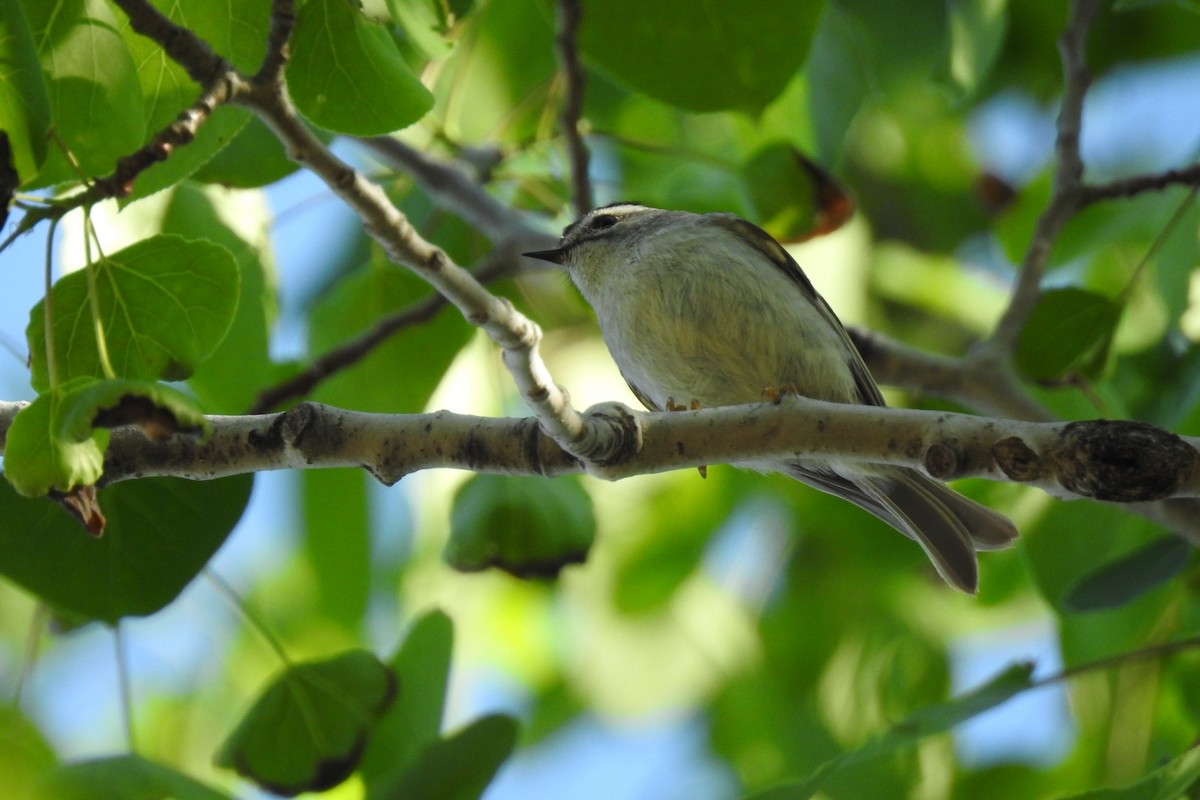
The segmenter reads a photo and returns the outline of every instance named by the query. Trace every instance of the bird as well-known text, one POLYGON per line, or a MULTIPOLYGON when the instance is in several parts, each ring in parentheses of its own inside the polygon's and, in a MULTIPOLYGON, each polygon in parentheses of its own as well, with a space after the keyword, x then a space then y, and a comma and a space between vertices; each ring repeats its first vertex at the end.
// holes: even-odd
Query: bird
MULTIPOLYGON (((787 250, 760 227, 730 213, 695 213, 622 202, 594 208, 566 227, 557 247, 524 255, 562 266, 597 316, 602 338, 633 394, 649 410, 737 405, 759 401, 773 387, 818 400, 874 406, 886 405, 879 389, 844 327, 787 250)), ((782 472, 810 486, 853 503, 919 543, 942 578, 953 587, 973 595, 979 586, 976 551, 1004 549, 1017 538, 1017 529, 1005 516, 969 499, 915 469, 893 465, 873 465, 828 459, 767 458, 737 465, 766 472, 782 472)))

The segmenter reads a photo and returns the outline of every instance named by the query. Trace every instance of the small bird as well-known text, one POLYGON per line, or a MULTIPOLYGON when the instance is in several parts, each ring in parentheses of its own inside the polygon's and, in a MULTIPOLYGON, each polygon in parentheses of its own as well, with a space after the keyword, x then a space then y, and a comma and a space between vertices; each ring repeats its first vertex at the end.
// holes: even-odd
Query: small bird
MULTIPOLYGON (((780 388, 823 401, 884 406, 882 395, 841 323, 785 249, 762 229, 732 214, 673 211, 619 202, 589 212, 566 228, 557 248, 524 254, 562 266, 596 313, 604 341, 635 396, 651 411, 688 405, 712 407, 761 401, 765 389, 780 388)), ((809 485, 852 502, 918 542, 947 583, 973 594, 978 582, 976 551, 1009 547, 1018 534, 1009 519, 962 496, 940 483, 910 468, 821 460, 768 459, 739 466, 785 473, 809 485)))

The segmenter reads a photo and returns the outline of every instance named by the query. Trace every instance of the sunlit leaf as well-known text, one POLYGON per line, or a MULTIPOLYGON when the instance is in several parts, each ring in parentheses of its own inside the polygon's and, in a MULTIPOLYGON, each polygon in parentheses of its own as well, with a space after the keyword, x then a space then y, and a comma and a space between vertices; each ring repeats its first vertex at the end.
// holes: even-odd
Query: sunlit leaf
POLYGON ((17 0, 0 0, 0 130, 7 134, 12 153, 12 163, 22 181, 28 181, 37 172, 46 156, 48 141, 46 134, 51 125, 51 109, 45 79, 22 3, 17 0))
POLYGON ((419 119, 432 105, 432 97, 405 63, 394 41, 383 27, 367 19, 356 6, 343 0, 310 0, 299 8, 298 20, 291 42, 292 57, 287 70, 289 88, 298 107, 312 121, 329 130, 358 135, 378 135, 401 129, 419 119))
POLYGON ((136 425, 150 439, 164 439, 176 433, 206 433, 210 427, 202 412, 189 397, 164 384, 119 379, 100 381, 81 381, 81 385, 64 394, 57 412, 57 428, 53 434, 69 441, 82 442, 90 439, 95 428, 111 428, 126 425, 136 425))
POLYGON ((303 791, 321 791, 337 785, 353 772, 365 749, 372 724, 394 699, 397 687, 391 672, 371 652, 355 650, 324 660, 292 664, 273 680, 225 743, 216 759, 219 766, 236 769, 240 774, 275 793, 292 796, 303 791))
MULTIPOLYGON (((228 250, 211 242, 155 235, 94 263, 96 303, 109 360, 118 377, 148 380, 186 378, 218 346, 228 330, 236 311, 239 279, 237 265, 228 250)), ((82 270, 62 277, 52 288, 54 353, 58 381, 81 376, 100 377, 103 373, 96 337, 86 271, 82 270)), ((49 387, 43 301, 33 308, 27 332, 31 353, 33 385, 41 391, 49 387)))
POLYGON ((235 315, 227 333, 209 357, 200 364, 187 383, 210 413, 243 413, 248 409, 261 387, 272 382, 280 371, 273 363, 268 352, 268 331, 275 319, 277 299, 271 242, 267 231, 272 216, 263 198, 252 193, 240 193, 232 197, 218 189, 184 182, 175 189, 162 219, 162 233, 182 235, 185 239, 205 239, 225 247, 234 256, 238 269, 238 297, 235 315))
POLYGON ((56 142, 32 185, 43 186, 111 172, 118 158, 141 147, 146 129, 146 119, 134 60, 118 32, 118 21, 105 0, 65 0, 61 2, 23 1, 23 7, 45 76, 56 142), (67 148, 77 167, 62 150, 67 148))
POLYGON ((93 382, 85 377, 68 382, 40 396, 16 415, 8 431, 5 452, 5 473, 9 483, 19 493, 28 497, 41 497, 53 489, 64 493, 76 487, 94 484, 99 479, 103 469, 103 453, 109 438, 107 430, 91 429, 79 436, 64 437, 61 432, 61 409, 68 394, 93 382))
POLYGON ((101 490, 100 497, 109 522, 102 538, 89 537, 63 509, 49 501, 20 498, 6 482, 0 482, 0 567, 0 573, 53 606, 88 619, 116 622, 122 617, 149 615, 171 602, 208 562, 238 521, 249 498, 253 478, 247 475, 208 481, 156 478, 122 482, 101 490))
POLYGON ((32 795, 32 788, 41 776, 53 769, 57 761, 54 751, 34 724, 14 705, 0 706, 0 773, 5 776, 6 790, 13 793, 13 797, 28 797, 32 795))

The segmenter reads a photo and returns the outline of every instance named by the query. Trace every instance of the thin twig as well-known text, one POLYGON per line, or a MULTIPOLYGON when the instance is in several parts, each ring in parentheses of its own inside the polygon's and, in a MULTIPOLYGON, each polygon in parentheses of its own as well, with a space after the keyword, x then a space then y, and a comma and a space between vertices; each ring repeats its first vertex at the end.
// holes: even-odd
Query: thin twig
POLYGON ((1180 640, 1153 645, 1133 651, 1118 654, 1064 669, 1057 673, 1031 682, 1029 688, 1034 689, 1071 679, 1085 673, 1119 667, 1132 663, 1153 659, 1159 659, 1200 647, 1200 637, 1188 637, 1180 640))
MULTIPOLYGON (((431 319, 449 303, 443 295, 435 293, 416 303, 382 318, 361 334, 338 345, 315 359, 304 370, 277 384, 259 392, 253 405, 247 410, 246 414, 263 414, 276 409, 288 401, 304 398, 324 381, 356 364, 396 333, 431 319)), ((477 280, 485 284, 516 272, 519 268, 514 252, 503 258, 496 258, 498 250, 494 250, 492 256, 473 272, 477 280)))
POLYGON ((61 199, 56 199, 44 206, 30 207, 13 233, 0 244, 0 252, 14 240, 43 222, 61 219, 70 211, 82 207, 88 207, 107 199, 127 197, 132 193, 136 179, 146 170, 170 157, 175 150, 193 142, 200 128, 210 117, 216 107, 228 101, 231 94, 228 81, 219 81, 203 91, 195 102, 177 116, 172 122, 155 134, 149 142, 134 152, 118 159, 114 171, 109 175, 91 180, 87 188, 61 199))
POLYGON ((266 84, 277 83, 283 81, 283 71, 289 59, 289 41, 296 22, 296 18, 293 0, 272 0, 272 7, 269 30, 264 57, 259 69, 254 78, 255 82, 266 84))
POLYGON ((411 177, 421 189, 441 206, 460 217, 494 243, 519 240, 533 248, 545 246, 550 237, 531 227, 522 216, 498 201, 456 164, 442 161, 419 151, 393 137, 374 137, 356 140, 388 166, 403 172, 411 177))
POLYGON ((1080 206, 1106 200, 1132 197, 1148 191, 1159 191, 1175 185, 1200 186, 1200 163, 1185 168, 1168 170, 1158 174, 1140 175, 1096 185, 1086 185, 1081 188, 1079 199, 1080 206))
POLYGON ((594 201, 589 172, 589 153, 580 130, 585 82, 585 75, 579 59, 577 39, 582 13, 581 0, 557 0, 558 31, 555 40, 558 56, 565 80, 564 98, 560 111, 560 126, 566 143, 572 184, 572 201, 576 216, 581 216, 594 207, 594 201))
POLYGON ((993 351, 1011 353, 1022 329, 1038 300, 1042 278, 1056 239, 1062 228, 1079 207, 1083 168, 1079 147, 1083 102, 1090 83, 1090 76, 1086 64, 1086 37, 1097 10, 1098 0, 1072 0, 1067 25, 1058 43, 1064 73, 1064 87, 1057 124, 1056 155, 1057 165, 1050 202, 1039 218, 1031 241, 1022 262, 1020 272, 1009 303, 987 345, 993 351))

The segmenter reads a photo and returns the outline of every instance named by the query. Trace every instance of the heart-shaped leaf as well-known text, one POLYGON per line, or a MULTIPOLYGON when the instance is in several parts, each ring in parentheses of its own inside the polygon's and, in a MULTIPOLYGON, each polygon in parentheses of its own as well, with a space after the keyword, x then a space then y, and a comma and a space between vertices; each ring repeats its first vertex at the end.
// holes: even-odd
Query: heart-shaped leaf
POLYGON ((298 107, 309 119, 328 130, 358 135, 379 135, 401 129, 416 121, 432 107, 433 97, 406 64, 394 40, 384 27, 366 18, 358 5, 339 0, 310 0, 300 8, 291 46, 292 55, 287 72, 289 89, 298 107))
MULTIPOLYGON (((146 380, 185 379, 220 343, 231 325, 237 306, 239 279, 237 264, 226 248, 207 242, 159 234, 97 261, 91 268, 94 273, 95 306, 111 366, 118 377, 146 380)), ((103 375, 86 269, 65 276, 52 287, 52 329, 56 379, 63 382, 80 376, 99 377, 103 375)), ((44 325, 45 301, 35 305, 26 331, 31 353, 32 385, 41 392, 51 387, 44 325)))
POLYGON ((564 566, 585 561, 595 535, 595 522, 589 497, 578 481, 570 478, 547 479, 478 474, 465 484, 455 497, 451 520, 451 536, 445 547, 444 558, 455 568, 464 571, 476 571, 496 567, 520 577, 555 576, 564 566))
POLYGON ((210 559, 237 522, 249 498, 253 479, 247 475, 208 481, 192 481, 170 478, 150 478, 119 483, 101 490, 101 498, 108 521, 105 537, 89 538, 63 509, 48 500, 21 498, 5 481, 0 483, 0 572, 53 606, 77 616, 114 623, 122 617, 152 614, 173 600, 210 559))
POLYGON ((218 765, 238 770, 240 774, 275 793, 290 796, 306 791, 320 791, 337 785, 352 773, 364 753, 370 728, 395 697, 397 686, 392 672, 369 651, 355 650, 324 660, 291 665, 272 681, 224 744, 217 758, 218 765))

